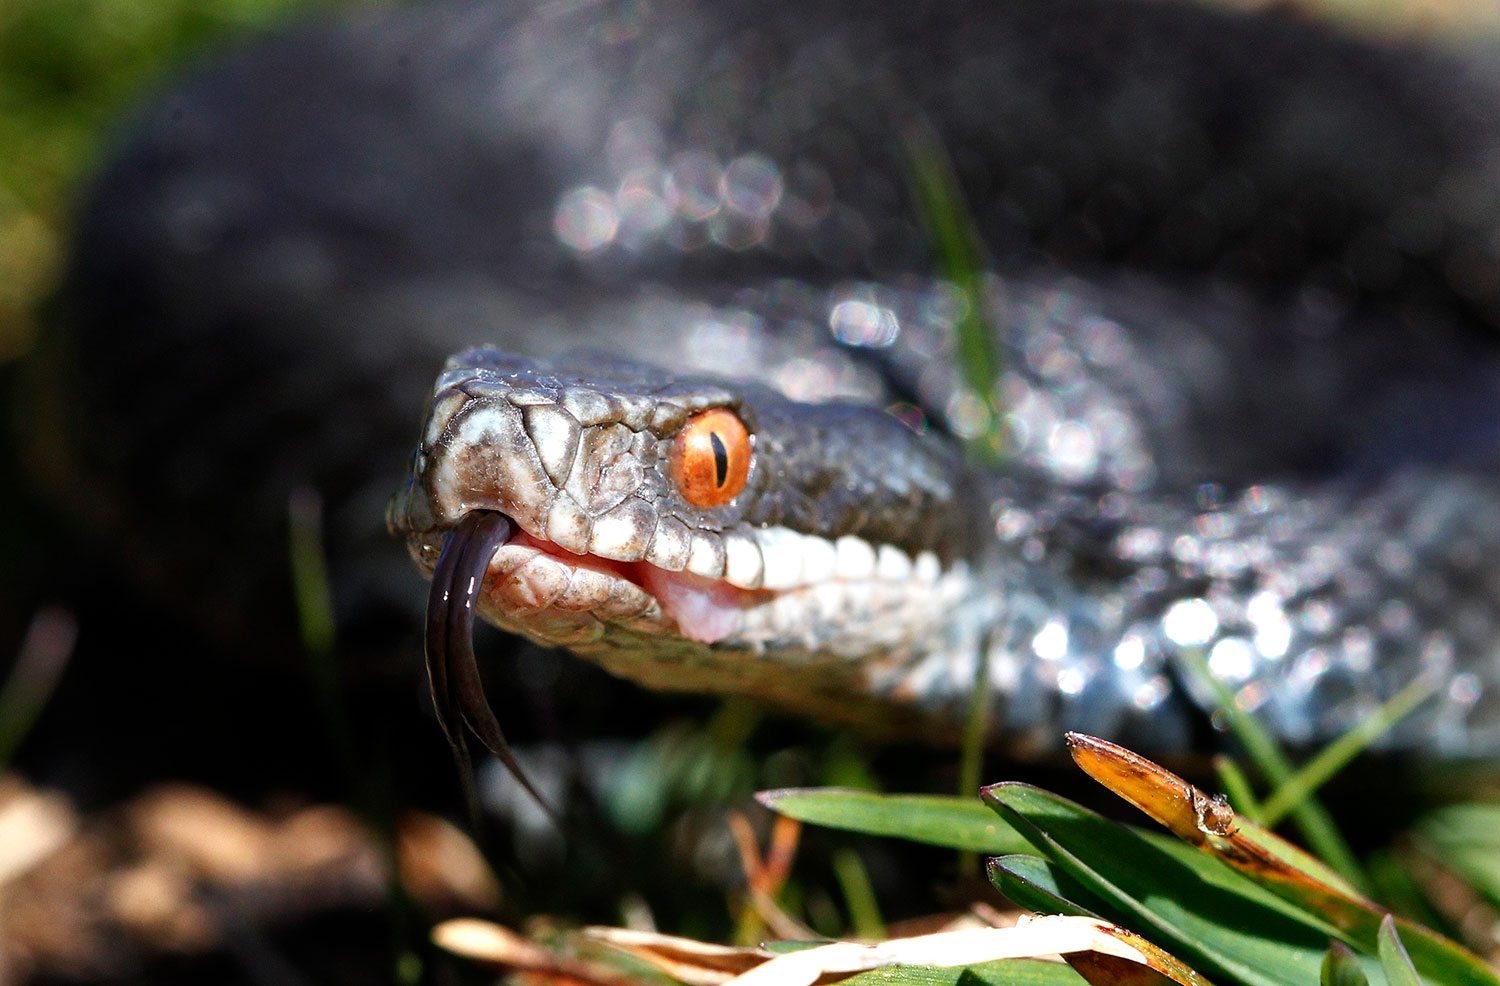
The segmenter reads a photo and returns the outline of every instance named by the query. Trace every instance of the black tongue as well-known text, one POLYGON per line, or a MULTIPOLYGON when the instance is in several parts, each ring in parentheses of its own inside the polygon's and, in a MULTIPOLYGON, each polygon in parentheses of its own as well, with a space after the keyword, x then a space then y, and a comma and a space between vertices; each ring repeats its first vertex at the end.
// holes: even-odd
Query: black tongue
POLYGON ((491 557, 518 532, 515 523, 500 511, 477 510, 467 513, 448 534, 433 574, 426 619, 426 663, 437 718, 452 748, 469 810, 477 827, 479 815, 472 765, 464 730, 464 723, 547 813, 560 824, 558 812, 544 799, 519 765, 486 698, 473 647, 475 606, 491 557))

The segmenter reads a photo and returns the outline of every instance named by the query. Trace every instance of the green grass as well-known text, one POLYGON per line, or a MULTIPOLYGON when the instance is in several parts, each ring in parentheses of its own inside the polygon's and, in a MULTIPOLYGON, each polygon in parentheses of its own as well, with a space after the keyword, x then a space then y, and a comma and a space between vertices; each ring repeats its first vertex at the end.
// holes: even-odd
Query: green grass
POLYGON ((0 362, 26 353, 35 334, 37 304, 54 288, 64 260, 76 195, 98 162, 123 114, 176 66, 220 40, 241 35, 271 23, 294 10, 321 5, 311 0, 6 0, 0 7, 0 362))

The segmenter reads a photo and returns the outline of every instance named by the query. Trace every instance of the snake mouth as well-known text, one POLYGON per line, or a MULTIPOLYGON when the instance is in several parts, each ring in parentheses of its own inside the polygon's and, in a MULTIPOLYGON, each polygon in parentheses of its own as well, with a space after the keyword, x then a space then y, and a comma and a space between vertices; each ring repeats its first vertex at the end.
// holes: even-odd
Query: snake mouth
POLYGON ((669 619, 683 636, 706 643, 725 638, 738 626, 738 611, 776 594, 767 590, 747 590, 688 572, 671 572, 645 562, 622 562, 591 555, 576 555, 527 533, 503 512, 471 509, 447 534, 433 574, 427 609, 425 651, 427 670, 437 719, 466 778, 470 764, 465 725, 543 807, 551 811, 514 756, 486 695, 473 646, 474 619, 481 602, 520 623, 519 629, 536 629, 537 615, 554 609, 565 619, 578 619, 580 610, 590 619, 610 618, 654 622, 669 619))
POLYGON ((572 628, 585 632, 606 622, 659 632, 673 628, 678 636, 709 645, 733 636, 741 627, 742 613, 775 597, 775 591, 742 589, 724 581, 684 571, 671 571, 645 561, 622 561, 591 554, 577 554, 522 530, 497 548, 489 563, 490 582, 484 594, 486 606, 523 632, 572 644, 572 628))

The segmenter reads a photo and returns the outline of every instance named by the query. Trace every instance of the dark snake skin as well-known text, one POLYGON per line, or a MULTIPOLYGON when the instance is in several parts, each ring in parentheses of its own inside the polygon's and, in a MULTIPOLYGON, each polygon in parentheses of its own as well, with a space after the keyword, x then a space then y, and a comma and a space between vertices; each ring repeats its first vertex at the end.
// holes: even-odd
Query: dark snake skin
POLYGON ((478 340, 535 355, 586 345, 679 369, 751 377, 798 399, 891 404, 940 433, 972 431, 975 410, 953 370, 951 328, 963 300, 941 283, 910 188, 912 133, 941 147, 995 275, 988 312, 1010 360, 999 382, 1012 458, 986 485, 983 544, 997 608, 990 639, 1002 730, 1019 745, 1049 746, 1065 725, 1170 748, 1189 733, 1173 650, 1191 646, 1292 740, 1313 740, 1347 727, 1424 668, 1442 679, 1438 695, 1392 741, 1461 757, 1500 749, 1499 484, 1492 477, 1500 304, 1500 102, 1493 55, 1358 41, 1287 14, 1233 15, 1180 3, 1080 0, 891 4, 651 3, 445 4, 350 15, 219 56, 145 111, 101 179, 85 214, 66 305, 72 334, 60 406, 39 433, 71 451, 67 494, 160 585, 195 587, 183 596, 226 631, 285 608, 280 532, 290 492, 311 486, 325 498, 341 616, 349 622, 420 600, 423 592, 379 527, 434 371, 446 354, 478 340))

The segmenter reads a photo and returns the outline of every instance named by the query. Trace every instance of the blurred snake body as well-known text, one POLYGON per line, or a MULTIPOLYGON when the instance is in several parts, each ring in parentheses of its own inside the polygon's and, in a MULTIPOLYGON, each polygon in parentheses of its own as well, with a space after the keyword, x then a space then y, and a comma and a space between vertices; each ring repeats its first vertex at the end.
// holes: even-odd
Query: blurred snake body
POLYGON ((1057 0, 904 3, 599 2, 451 3, 369 12, 287 31, 201 70, 145 112, 92 199, 71 281, 83 390, 70 414, 98 421, 125 407, 145 425, 80 454, 132 492, 153 550, 211 570, 227 552, 240 563, 227 586, 256 586, 257 519, 300 483, 324 490, 348 609, 385 590, 373 508, 428 397, 413 467, 388 516, 424 572, 439 571, 427 620, 434 698, 452 740, 468 725, 501 746, 466 640, 474 615, 653 687, 747 695, 883 733, 955 737, 976 679, 990 697, 993 729, 1016 749, 1050 749, 1070 727, 1160 750, 1188 745, 1209 695, 1182 670, 1191 657, 1294 743, 1336 736, 1424 674, 1434 694, 1382 742, 1456 758, 1500 753, 1500 404, 1500 85, 1492 52, 1353 38, 1284 10, 1249 16, 1167 1, 1057 0), (973 291, 938 277, 944 221, 919 192, 929 144, 982 248, 973 291), (959 374, 955 326, 976 316, 990 327, 1002 365, 980 395, 959 374), (180 518, 211 511, 226 484, 246 491, 233 541, 206 552, 180 518), (1006 461, 980 469, 962 450, 996 405, 1006 461), (131 366, 180 366, 174 386, 130 403, 131 366), (277 419, 276 451, 261 451, 258 408, 277 419), (131 434, 154 459, 137 472, 131 434))

